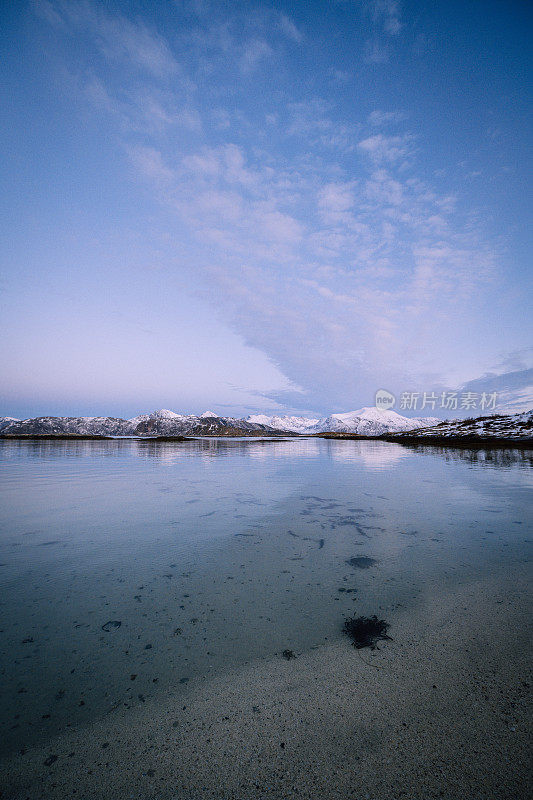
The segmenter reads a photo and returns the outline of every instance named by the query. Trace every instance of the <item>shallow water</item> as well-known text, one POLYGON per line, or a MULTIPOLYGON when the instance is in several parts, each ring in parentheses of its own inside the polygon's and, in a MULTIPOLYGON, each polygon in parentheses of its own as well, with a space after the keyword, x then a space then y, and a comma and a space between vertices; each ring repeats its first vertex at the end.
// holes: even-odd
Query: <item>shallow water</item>
POLYGON ((415 449, 377 441, 294 440, 268 441, 229 439, 175 443, 132 441, 0 441, 0 596, 1 720, 0 739, 4 752, 26 748, 71 726, 83 724, 125 705, 133 707, 165 691, 181 689, 218 671, 290 649, 297 653, 340 637, 344 615, 376 613, 388 620, 392 637, 397 609, 416 609, 425 597, 529 559, 531 526, 532 451, 424 447, 415 449))

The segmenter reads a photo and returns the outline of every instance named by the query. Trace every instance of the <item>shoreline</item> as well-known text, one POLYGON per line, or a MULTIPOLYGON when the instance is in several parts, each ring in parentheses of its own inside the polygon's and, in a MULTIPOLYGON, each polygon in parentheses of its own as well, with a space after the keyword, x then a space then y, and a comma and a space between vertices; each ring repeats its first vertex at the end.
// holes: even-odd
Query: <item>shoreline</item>
POLYGON ((209 436, 200 435, 190 436, 144 435, 134 436, 116 436, 92 434, 44 433, 0 434, 0 440, 20 440, 24 441, 35 440, 39 441, 48 440, 66 441, 70 440, 97 441, 139 441, 162 442, 187 442, 211 439, 220 440, 235 438, 249 438, 259 441, 289 441, 308 438, 342 441, 379 441, 409 446, 414 445, 461 447, 481 447, 533 449, 533 438, 522 438, 471 436, 432 436, 400 434, 386 434, 371 436, 356 434, 330 432, 308 435, 288 432, 284 434, 224 434, 209 436))
POLYGON ((410 445, 417 444, 454 447, 458 446, 501 447, 515 447, 533 449, 533 438, 515 437, 517 438, 489 436, 455 436, 411 435, 403 433, 368 436, 357 434, 331 432, 331 433, 312 434, 314 438, 320 438, 332 440, 380 441, 403 445, 410 445))
POLYGON ((69 440, 122 441, 179 442, 198 441, 205 439, 251 438, 258 441, 281 441, 288 439, 297 438, 300 434, 259 434, 249 433, 245 434, 239 433, 224 434, 209 436, 200 435, 190 436, 145 435, 125 436, 117 436, 94 434, 40 433, 0 434, 0 440, 69 440))
POLYGON ((380 650, 354 650, 345 636, 287 661, 281 655, 192 683, 190 688, 130 710, 118 709, 92 724, 60 736, 39 747, 4 759, 0 764, 4 796, 12 800, 73 797, 187 800, 210 798, 285 800, 289 797, 386 800, 421 800, 442 796, 448 799, 505 800, 527 796, 529 731, 527 697, 531 681, 528 600, 528 565, 521 563, 511 573, 475 580, 441 596, 432 595, 416 610, 399 611, 390 619, 393 641, 380 643, 380 650))
POLYGON ((511 447, 527 449, 533 449, 533 438, 527 438, 492 437, 474 436, 459 436, 455 437, 439 436, 411 436, 403 434, 398 436, 387 436, 382 438, 386 441, 404 445, 431 445, 440 447, 445 446, 462 447, 460 446, 470 447, 474 446, 482 448, 492 447, 501 448, 507 448, 511 447))

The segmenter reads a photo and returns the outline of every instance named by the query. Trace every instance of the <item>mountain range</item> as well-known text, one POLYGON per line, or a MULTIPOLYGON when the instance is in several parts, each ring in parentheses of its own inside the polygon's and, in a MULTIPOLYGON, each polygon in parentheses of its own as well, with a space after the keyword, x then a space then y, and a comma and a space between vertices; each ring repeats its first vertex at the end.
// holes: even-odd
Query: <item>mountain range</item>
POLYGON ((374 407, 365 407, 356 411, 344 413, 336 413, 320 419, 310 419, 305 417, 252 415, 246 418, 249 422, 262 424, 282 430, 304 434, 309 434, 329 432, 350 433, 359 435, 374 436, 392 432, 409 431, 424 427, 437 425, 441 420, 434 417, 407 418, 393 411, 381 411, 374 407))
POLYGON ((409 419, 393 411, 381 411, 369 407, 342 414, 332 414, 321 419, 290 416, 251 415, 244 419, 218 416, 213 412, 207 411, 200 415, 183 415, 164 409, 147 414, 142 414, 129 420, 113 417, 59 417, 49 416, 20 420, 10 417, 0 417, 0 430, 3 435, 55 435, 154 436, 243 436, 303 434, 308 435, 325 432, 340 432, 371 436, 411 430, 438 424, 440 420, 433 417, 409 419))

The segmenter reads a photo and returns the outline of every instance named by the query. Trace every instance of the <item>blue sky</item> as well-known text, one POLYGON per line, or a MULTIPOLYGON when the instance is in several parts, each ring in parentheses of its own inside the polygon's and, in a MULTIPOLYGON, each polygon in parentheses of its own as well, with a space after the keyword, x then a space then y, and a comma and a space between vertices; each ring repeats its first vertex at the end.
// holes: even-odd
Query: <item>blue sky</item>
POLYGON ((531 7, 526 2, 397 2, 393 0, 330 0, 322 2, 98 2, 42 0, 2 5, 2 316, 3 320, 1 414, 133 414, 154 408, 241 415, 266 410, 321 414, 372 405, 375 391, 498 390, 508 407, 533 404, 531 317, 531 7))

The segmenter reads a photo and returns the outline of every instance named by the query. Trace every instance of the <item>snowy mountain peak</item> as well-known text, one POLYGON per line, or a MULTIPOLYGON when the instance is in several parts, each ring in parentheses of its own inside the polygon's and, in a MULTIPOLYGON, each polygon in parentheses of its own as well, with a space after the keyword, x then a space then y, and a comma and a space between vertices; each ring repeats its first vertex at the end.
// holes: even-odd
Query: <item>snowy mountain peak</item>
POLYGON ((208 418, 217 418, 218 416, 215 412, 209 411, 204 411, 200 416, 201 419, 208 418))
POLYGON ((393 410, 382 410, 375 407, 364 407, 351 412, 339 413, 334 413, 329 417, 347 424, 358 419, 363 419, 382 424, 386 421, 388 423, 392 423, 407 419, 393 410))
POLYGON ((312 427, 318 423, 320 419, 310 419, 305 417, 291 416, 269 416, 262 414, 250 415, 245 420, 250 423, 264 425, 280 430, 299 433, 306 433, 312 427))
POLYGON ((161 419, 170 419, 181 418, 182 415, 178 414, 177 413, 167 409, 160 409, 159 411, 155 411, 151 416, 161 419))
POLYGON ((137 426, 138 424, 150 422, 154 423, 167 420, 170 421, 172 420, 177 421, 187 419, 187 417, 176 413, 167 409, 161 409, 148 414, 142 414, 128 420, 133 426, 137 426))
POLYGON ((3 416, 5 417, 0 417, 0 430, 1 430, 11 424, 20 421, 18 418, 16 418, 8 416, 3 416))
POLYGON ((394 432, 406 431, 437 424, 440 420, 434 417, 408 418, 390 410, 383 411, 373 407, 365 407, 355 411, 338 414, 333 414, 319 422, 312 432, 346 432, 360 435, 373 436, 394 432))

